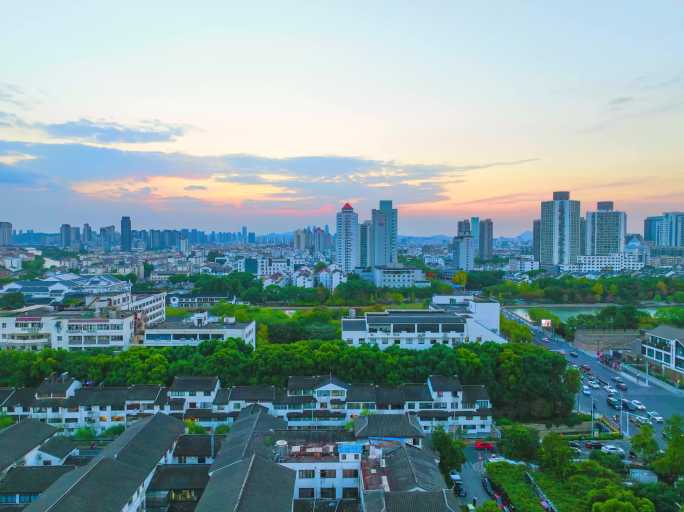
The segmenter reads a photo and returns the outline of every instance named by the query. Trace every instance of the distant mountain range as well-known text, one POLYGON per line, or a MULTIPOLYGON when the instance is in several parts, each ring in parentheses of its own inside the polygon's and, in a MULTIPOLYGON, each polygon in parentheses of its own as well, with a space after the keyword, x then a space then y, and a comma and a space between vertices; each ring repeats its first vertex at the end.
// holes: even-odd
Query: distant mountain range
MULTIPOLYGON (((400 244, 415 245, 431 245, 450 243, 454 237, 452 236, 437 234, 438 235, 422 236, 416 236, 398 235, 398 240, 400 244)), ((525 231, 522 233, 513 237, 496 237, 496 240, 523 243, 528 243, 532 241, 533 235, 531 231, 525 231)))

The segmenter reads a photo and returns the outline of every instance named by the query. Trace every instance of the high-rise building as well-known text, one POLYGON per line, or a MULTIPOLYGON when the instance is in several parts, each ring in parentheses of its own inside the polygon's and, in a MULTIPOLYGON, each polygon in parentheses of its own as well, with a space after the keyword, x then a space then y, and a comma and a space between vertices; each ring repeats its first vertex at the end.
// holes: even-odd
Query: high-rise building
POLYGON ((540 251, 540 264, 542 268, 551 268, 556 266, 576 264, 580 249, 580 201, 570 199, 570 193, 566 191, 553 192, 553 200, 541 202, 540 251))
POLYGON ((680 247, 684 246, 684 212, 665 212, 663 215, 662 236, 661 245, 669 247, 680 247))
POLYGON ((372 209, 372 266, 394 265, 398 262, 397 249, 398 217, 397 209, 393 208, 392 200, 381 200, 379 203, 379 209, 372 209))
POLYGON ((90 225, 86 222, 83 226, 82 237, 82 241, 85 245, 86 244, 92 243, 93 239, 92 229, 90 225))
POLYGON ((67 249, 72 247, 71 246, 72 243, 71 236, 72 233, 70 224, 62 224, 60 228, 60 246, 67 249))
POLYGON ((101 244, 103 249, 107 252, 111 251, 112 247, 115 242, 115 226, 111 225, 112 226, 100 227, 100 238, 101 244))
POLYGON ((474 242, 472 237, 468 232, 457 236, 454 238, 452 248, 452 259, 454 267, 459 270, 470 271, 474 269, 475 251, 474 242))
POLYGON ((540 244, 541 222, 540 218, 533 221, 533 255, 534 261, 540 262, 540 244))
MULTIPOLYGON (((473 241, 475 246, 477 240, 478 248, 476 251, 477 256, 483 260, 488 260, 492 258, 493 254, 493 221, 489 219, 480 220, 476 218, 477 220, 477 227, 478 235, 477 239, 473 235, 473 241)), ((471 218, 471 226, 473 225, 471 218)))
POLYGON ((458 221, 457 228, 457 236, 462 236, 467 235, 472 236, 470 221, 468 219, 464 219, 466 220, 458 221))
POLYGON ((12 237, 12 224, 8 222, 0 222, 0 246, 5 246, 9 245, 12 237))
POLYGON ((255 244, 256 242, 256 233, 254 232, 248 232, 247 240, 249 244, 255 244))
POLYGON ((480 256, 480 221, 479 217, 470 217, 470 230, 474 245, 475 249, 475 256, 478 257, 480 256))
POLYGON ((131 219, 127 216, 123 216, 121 219, 121 250, 125 252, 130 252, 132 249, 131 226, 131 219))
POLYGON ((349 203, 345 203, 340 212, 337 213, 336 220, 336 233, 335 237, 336 249, 336 262, 342 271, 346 273, 352 272, 360 264, 359 251, 359 228, 358 215, 354 212, 353 208, 349 203))
POLYGON ((373 262, 373 223, 367 220, 362 223, 359 228, 360 236, 360 253, 359 257, 360 261, 360 266, 366 268, 372 266, 373 262))
POLYGON ((293 243, 294 249, 300 251, 304 251, 308 249, 307 240, 307 233, 305 229, 296 229, 293 234, 293 243))
POLYGON ((79 248, 79 247, 81 243, 81 235, 80 228, 72 225, 71 230, 71 243, 73 248, 79 248))
POLYGON ((580 239, 579 255, 587 255, 587 222, 585 217, 580 217, 580 239))
POLYGON ((243 244, 246 244, 247 243, 248 231, 246 226, 242 226, 241 233, 241 240, 243 244))
POLYGON ((651 216, 644 219, 644 240, 647 242, 652 242, 655 246, 662 245, 662 235, 664 216, 651 216))
POLYGON ((596 211, 587 212, 586 217, 586 251, 584 254, 590 256, 606 256, 624 252, 626 236, 626 213, 621 211, 615 211, 613 201, 603 201, 597 203, 597 207, 596 211))

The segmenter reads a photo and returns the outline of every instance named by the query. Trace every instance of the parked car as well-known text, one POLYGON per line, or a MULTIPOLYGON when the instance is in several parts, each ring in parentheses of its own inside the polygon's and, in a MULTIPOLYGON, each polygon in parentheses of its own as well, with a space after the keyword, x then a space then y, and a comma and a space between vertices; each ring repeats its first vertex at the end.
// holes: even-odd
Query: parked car
POLYGON ((646 414, 651 420, 657 423, 663 423, 665 419, 661 416, 655 411, 650 411, 646 414))
POLYGON ((569 446, 573 448, 577 448, 581 449, 581 443, 577 441, 570 441, 568 444, 569 446))
POLYGON ((613 445, 605 445, 601 448, 601 452, 610 454, 614 454, 619 455, 624 458, 625 453, 623 449, 617 446, 613 445))
POLYGON ((636 409, 630 400, 626 399, 622 399, 621 402, 622 408, 627 411, 632 411, 636 410, 636 409))
POLYGON ((609 385, 604 386, 604 388, 607 393, 611 395, 613 394, 617 394, 617 390, 611 386, 609 385))
POLYGON ((632 415, 631 418, 632 422, 639 425, 649 424, 653 424, 649 418, 642 416, 636 415, 632 415))
POLYGON ((632 400, 632 403, 634 407, 638 410, 646 410, 646 408, 644 404, 638 400, 632 400))
POLYGON ((483 477, 481 481, 482 485, 482 486, 484 490, 488 496, 493 497, 495 496, 494 490, 490 481, 487 477, 483 477))
POLYGON ((590 387, 593 389, 600 389, 600 386, 598 382, 594 380, 592 380, 588 382, 589 387, 590 387))
POLYGON ((585 448, 590 449, 600 449, 603 447, 603 443, 599 441, 594 440, 590 440, 585 442, 585 448))
POLYGON ((588 385, 584 385, 582 388, 582 393, 587 396, 590 396, 591 394, 591 390, 588 385))
POLYGON ((493 443, 488 441, 476 440, 474 444, 475 449, 480 450, 486 450, 491 451, 495 448, 493 443))

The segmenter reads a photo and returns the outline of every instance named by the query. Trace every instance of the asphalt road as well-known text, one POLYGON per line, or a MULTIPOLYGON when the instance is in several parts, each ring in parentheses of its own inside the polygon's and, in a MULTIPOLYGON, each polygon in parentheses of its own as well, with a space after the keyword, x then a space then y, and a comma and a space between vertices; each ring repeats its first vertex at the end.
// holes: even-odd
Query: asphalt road
MULTIPOLYGON (((634 411, 633 413, 644 417, 647 411, 656 411, 665 419, 676 413, 680 414, 684 413, 684 398, 660 387, 642 382, 637 383, 634 379, 620 372, 601 364, 595 354, 587 353, 577 349, 570 343, 558 336, 552 339, 550 332, 544 332, 518 316, 504 309, 504 314, 509 318, 525 324, 533 330, 535 343, 564 354, 569 363, 580 366, 585 364, 590 367, 592 375, 601 379, 614 387, 613 377, 620 376, 629 388, 617 395, 617 399, 640 400, 646 407, 646 411, 634 411), (570 352, 577 352, 577 357, 570 356, 570 352), (548 342, 544 341, 547 337, 548 342)), ((592 389, 589 397, 580 392, 576 398, 576 407, 579 411, 590 413, 593 403, 597 412, 611 419, 616 415, 620 416, 620 411, 609 406, 607 402, 608 393, 602 387, 598 389, 592 389)), ((633 435, 639 427, 628 420, 628 414, 624 413, 619 421, 622 431, 627 435, 633 435)), ((653 423, 659 445, 664 446, 662 435, 663 423, 653 423)))

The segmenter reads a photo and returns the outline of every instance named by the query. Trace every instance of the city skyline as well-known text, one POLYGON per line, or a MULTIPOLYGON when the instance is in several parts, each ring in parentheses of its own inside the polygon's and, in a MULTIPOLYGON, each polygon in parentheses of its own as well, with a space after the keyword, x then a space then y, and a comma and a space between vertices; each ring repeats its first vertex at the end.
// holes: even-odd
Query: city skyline
POLYGON ((63 211, 62 223, 107 225, 128 214, 142 226, 172 227, 182 217, 186 224, 219 231, 244 222, 259 231, 292 231, 303 222, 330 223, 342 203, 349 201, 365 219, 379 200, 390 195, 402 213, 404 235, 452 234, 454 219, 478 215, 493 218, 501 235, 514 235, 529 229, 540 202, 555 190, 570 190, 585 206, 610 198, 629 214, 628 232, 638 231, 646 216, 681 209, 684 115, 684 71, 681 58, 684 42, 677 3, 662 3, 659 9, 643 10, 635 2, 548 9, 531 5, 439 6, 424 10, 408 4, 394 4, 391 9, 365 5, 246 8, 215 3, 190 12, 175 4, 137 6, 124 3, 113 10, 98 6, 67 14, 56 6, 7 8, 5 15, 8 44, 0 48, 4 71, 0 87, 0 188, 5 194, 1 213, 18 228, 55 229, 44 211, 63 211), (330 27, 345 28, 332 38, 330 27))

